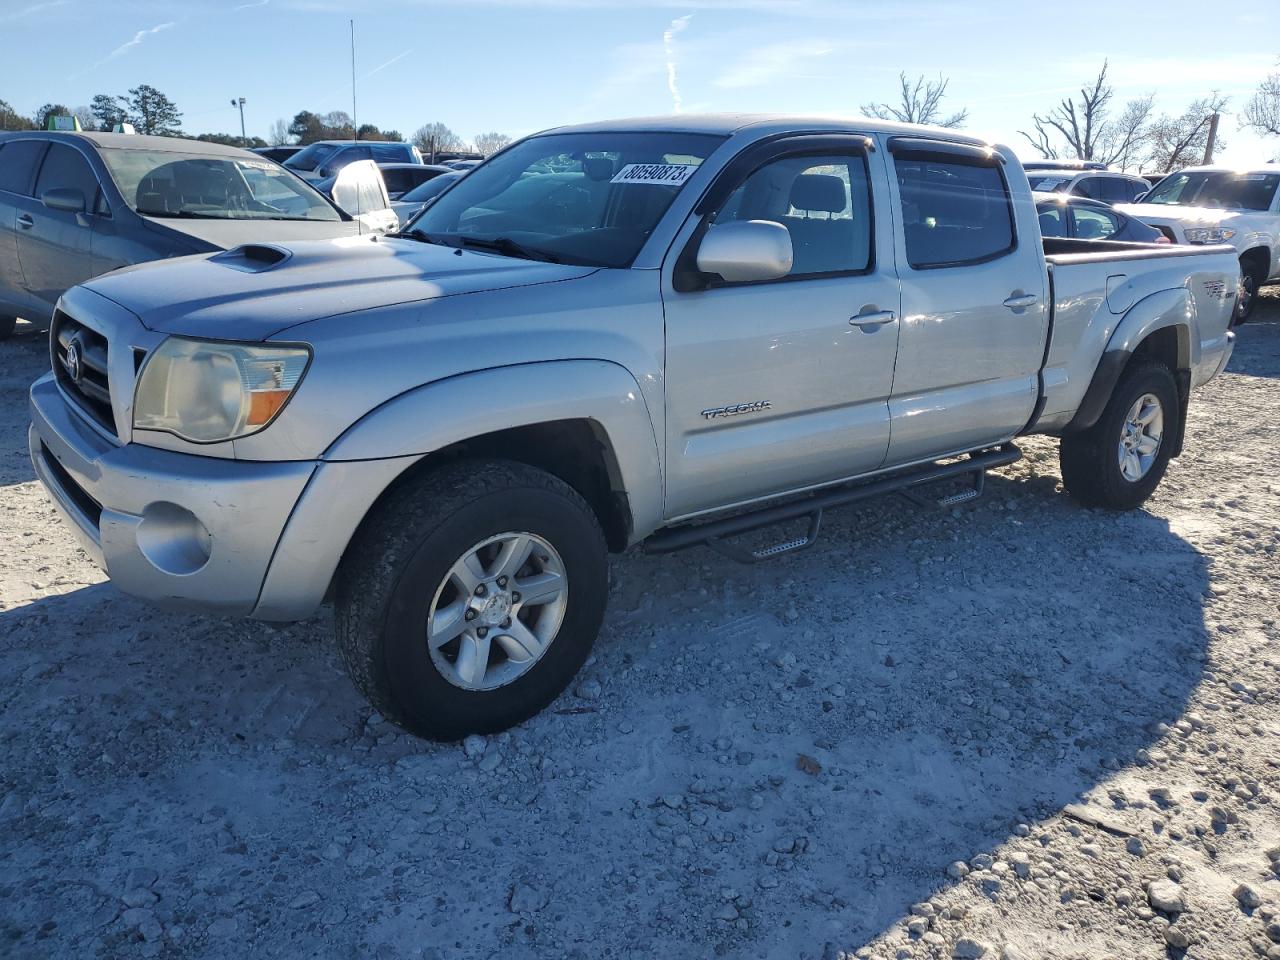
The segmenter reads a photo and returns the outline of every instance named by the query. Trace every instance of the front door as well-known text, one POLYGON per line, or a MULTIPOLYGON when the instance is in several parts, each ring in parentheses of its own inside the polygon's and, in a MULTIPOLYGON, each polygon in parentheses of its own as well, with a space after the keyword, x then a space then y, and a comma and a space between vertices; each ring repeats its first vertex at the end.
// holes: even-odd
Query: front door
POLYGON ((899 297, 888 230, 874 228, 889 221, 881 159, 866 150, 866 138, 822 136, 780 141, 748 166, 732 163, 709 194, 725 198, 706 213, 707 223, 687 223, 668 260, 663 279, 666 326, 667 467, 666 516, 671 519, 873 471, 883 464, 889 440, 888 402, 897 348, 899 297), (782 280, 739 284, 718 282, 708 288, 680 292, 673 281, 676 263, 705 230, 731 220, 768 220, 783 224, 790 233, 794 254, 792 272, 782 280))
POLYGON ((902 325, 890 408, 894 427, 887 464, 898 465, 974 449, 1010 438, 1027 424, 1035 408, 1048 324, 1043 253, 1035 225, 1036 209, 1024 187, 1015 205, 999 156, 980 147, 894 138, 889 145, 895 175, 891 180, 903 227, 897 244, 898 272, 902 282, 902 325))
POLYGON ((56 300, 67 290, 93 277, 96 272, 92 253, 94 212, 99 199, 99 184, 87 161, 77 149, 65 143, 50 143, 37 176, 33 198, 28 199, 19 218, 18 251, 27 287, 31 295, 44 304, 51 313, 56 300), (50 189, 71 189, 80 191, 85 200, 85 211, 79 214, 44 206, 40 198, 50 189))

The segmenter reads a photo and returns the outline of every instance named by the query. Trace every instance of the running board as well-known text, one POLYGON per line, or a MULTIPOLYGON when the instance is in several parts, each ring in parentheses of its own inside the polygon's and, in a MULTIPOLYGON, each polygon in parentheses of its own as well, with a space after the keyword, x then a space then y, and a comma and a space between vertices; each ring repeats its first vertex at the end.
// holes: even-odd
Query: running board
POLYGON ((983 493, 986 471, 1019 461, 1022 451, 1012 442, 996 448, 971 454, 964 459, 946 463, 935 463, 863 484, 819 491, 797 500, 722 519, 661 530, 643 542, 646 553, 664 554, 704 544, 738 562, 754 563, 801 550, 813 545, 819 533, 823 511, 888 493, 901 493, 918 503, 924 503, 913 488, 940 481, 967 476, 973 477, 973 488, 933 501, 940 506, 949 507, 976 498, 983 493), (749 550, 730 543, 725 539, 798 518, 809 518, 809 528, 806 535, 756 550, 749 550))

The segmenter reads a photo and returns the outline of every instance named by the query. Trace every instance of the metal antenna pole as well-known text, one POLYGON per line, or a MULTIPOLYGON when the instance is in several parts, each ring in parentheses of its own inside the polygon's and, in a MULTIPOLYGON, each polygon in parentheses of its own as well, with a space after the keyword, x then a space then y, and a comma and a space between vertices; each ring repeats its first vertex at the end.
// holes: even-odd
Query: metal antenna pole
POLYGON ((358 140, 358 134, 359 128, 357 118, 356 83, 356 68, 355 51, 354 28, 354 19, 349 20, 351 52, 352 103, 353 139, 358 140))

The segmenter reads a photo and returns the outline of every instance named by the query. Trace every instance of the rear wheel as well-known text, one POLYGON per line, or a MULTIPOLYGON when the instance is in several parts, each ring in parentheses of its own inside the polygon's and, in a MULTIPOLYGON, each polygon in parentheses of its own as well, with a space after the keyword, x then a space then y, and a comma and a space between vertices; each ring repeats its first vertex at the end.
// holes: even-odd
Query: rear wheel
POLYGON ((1181 413, 1176 382, 1170 370, 1158 361, 1135 361, 1126 368, 1098 422, 1088 430, 1064 437, 1060 445, 1060 464, 1065 488, 1074 499, 1087 506, 1124 510, 1136 508, 1148 499, 1162 479, 1173 451, 1174 438, 1181 413))
POLYGON ((0 316, 0 341, 9 339, 13 334, 16 327, 17 318, 12 316, 0 316))
POLYGON ((1239 290, 1233 324, 1238 325, 1244 323, 1251 315, 1255 306, 1259 290, 1266 277, 1266 269, 1255 257, 1241 259, 1241 274, 1239 290))
POLYGON ((336 602, 338 643, 353 682, 380 712, 420 736, 446 741, 505 729, 534 715, 566 688, 589 654, 602 620, 607 593, 607 557, 604 537, 593 511, 571 487, 549 473, 521 464, 499 461, 463 461, 396 490, 363 525, 340 570, 336 602))

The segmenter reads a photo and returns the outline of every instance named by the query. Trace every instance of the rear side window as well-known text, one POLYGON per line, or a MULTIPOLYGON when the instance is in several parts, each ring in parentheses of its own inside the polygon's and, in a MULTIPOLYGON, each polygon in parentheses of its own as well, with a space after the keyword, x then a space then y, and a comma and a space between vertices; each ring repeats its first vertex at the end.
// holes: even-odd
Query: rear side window
POLYGON ((39 172, 35 193, 37 197, 42 196, 45 191, 53 189, 77 189, 84 195, 87 209, 95 209, 98 190, 98 182, 88 163, 79 151, 64 144, 52 143, 39 172))
POLYGON ((1090 177, 1080 179, 1071 190, 1072 195, 1101 200, 1105 199, 1102 194, 1102 182, 1106 178, 1090 177))
POLYGON ((1042 237, 1050 237, 1059 238, 1068 236, 1064 208, 1058 204, 1046 204, 1038 208, 1038 218, 1042 237))
POLYGON ((1100 200, 1110 203, 1126 203, 1132 200, 1138 191, 1133 181, 1119 177, 1101 178, 1100 200))
POLYGON ((924 269, 972 264, 994 259, 1012 251, 1015 245, 1012 207, 1006 182, 997 161, 902 150, 894 156, 899 181, 907 259, 914 269, 924 269))
POLYGON ((413 180, 410 171, 395 169, 381 171, 388 191, 394 193, 398 192, 403 193, 410 189, 416 184, 413 180))
POLYGON ((384 145, 375 145, 371 147, 374 159, 380 162, 409 162, 411 158, 402 146, 394 144, 386 144, 384 145))
POLYGON ((1075 226, 1075 236, 1079 239, 1106 239, 1118 232, 1120 225, 1118 217, 1113 213, 1093 207, 1083 206, 1076 206, 1072 209, 1075 226))
POLYGON ((0 153, 0 190, 30 196, 34 171, 47 146, 46 141, 32 140, 8 141, 0 153))

